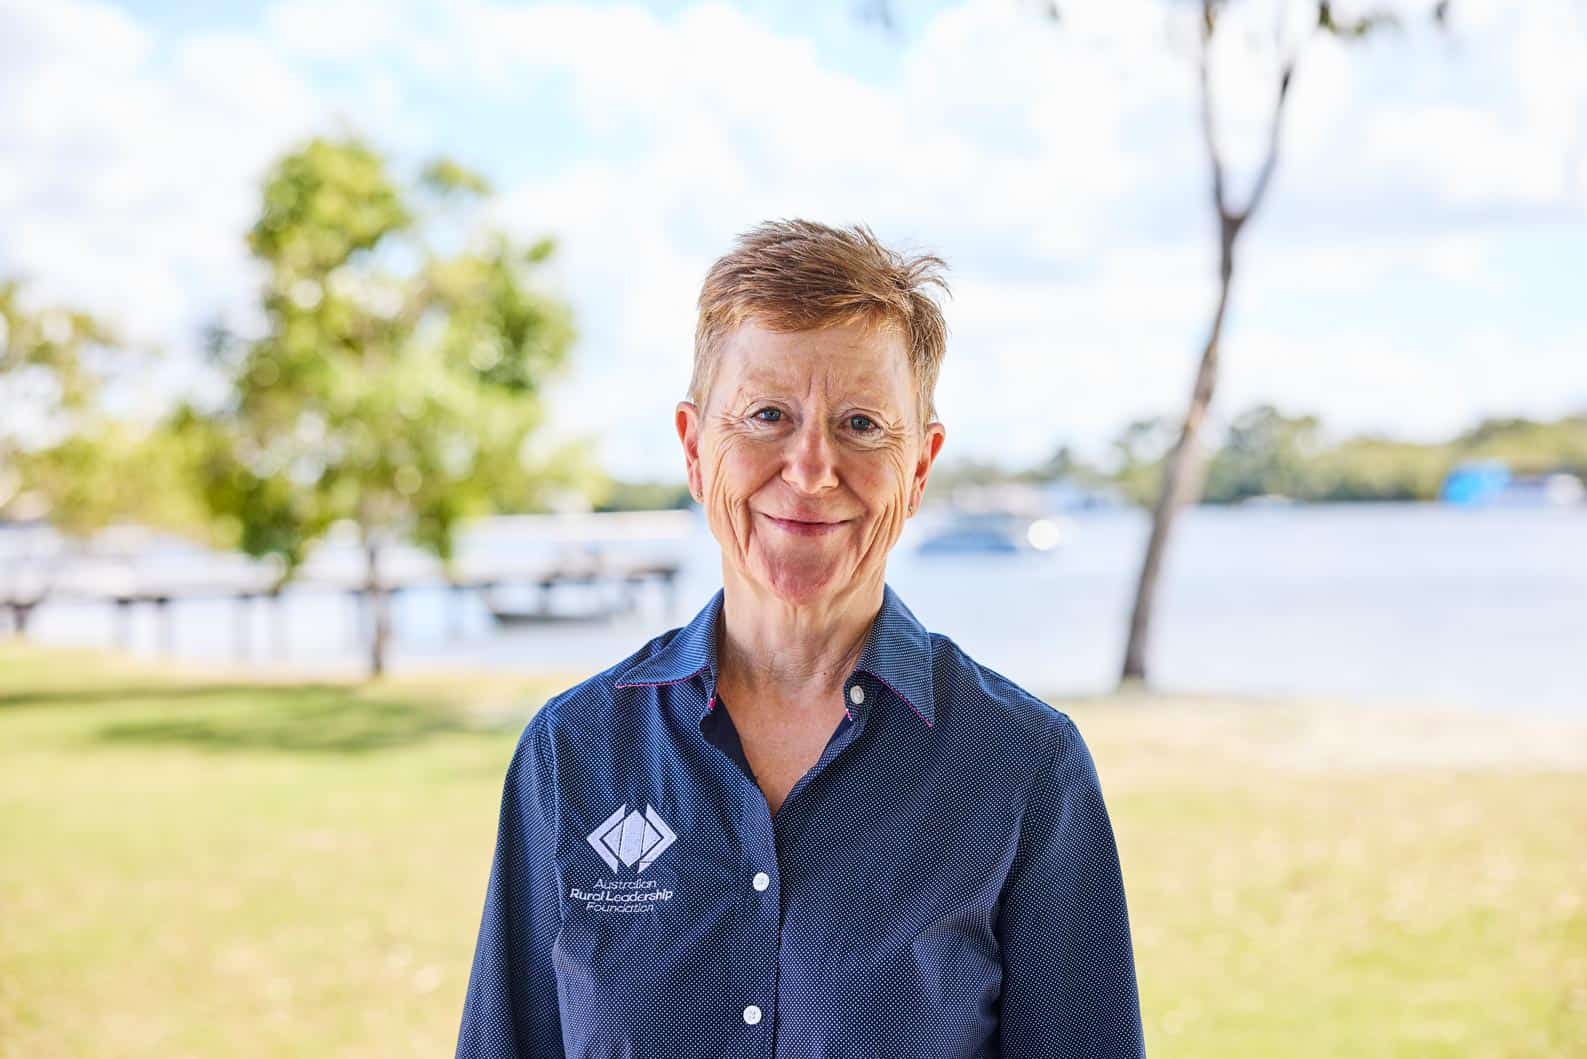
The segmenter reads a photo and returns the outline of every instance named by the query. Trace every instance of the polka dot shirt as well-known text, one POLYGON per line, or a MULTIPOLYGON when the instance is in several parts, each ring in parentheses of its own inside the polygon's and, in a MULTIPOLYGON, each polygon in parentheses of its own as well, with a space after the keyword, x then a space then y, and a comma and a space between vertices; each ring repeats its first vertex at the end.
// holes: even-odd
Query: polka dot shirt
POLYGON ((716 690, 721 589, 688 624, 659 635, 630 657, 549 700, 526 725, 509 768, 457 1050, 459 1059, 714 1057, 833 1059, 895 1057, 1123 1059, 1145 1055, 1133 955, 1117 848, 1090 752, 1070 718, 964 654, 949 637, 925 630, 889 585, 858 662, 844 684, 847 708, 816 763, 771 814, 716 690))

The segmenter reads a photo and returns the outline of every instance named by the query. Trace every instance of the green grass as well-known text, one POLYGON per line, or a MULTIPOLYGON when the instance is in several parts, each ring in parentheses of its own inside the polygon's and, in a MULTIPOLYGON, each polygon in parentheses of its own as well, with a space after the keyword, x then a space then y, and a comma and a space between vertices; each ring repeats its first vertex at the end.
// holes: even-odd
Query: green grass
MULTIPOLYGON (((196 676, 134 664, 115 655, 0 645, 0 1056, 39 1059, 72 1056, 437 1056, 451 1053, 483 894, 502 775, 521 724, 543 699, 579 676, 438 678, 360 686, 196 676)), ((1587 1056, 1587 727, 1452 713, 1371 712, 1330 704, 1113 699, 1067 704, 1096 756, 1124 859, 1150 1055, 1160 1057, 1587 1056)))

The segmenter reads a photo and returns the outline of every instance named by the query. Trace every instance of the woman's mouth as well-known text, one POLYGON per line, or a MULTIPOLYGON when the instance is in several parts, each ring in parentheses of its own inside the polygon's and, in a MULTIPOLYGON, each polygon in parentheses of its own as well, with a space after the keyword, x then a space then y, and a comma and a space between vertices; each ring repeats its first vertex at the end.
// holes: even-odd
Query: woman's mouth
POLYGON ((846 520, 834 521, 807 521, 779 518, 775 516, 765 515, 767 519, 779 528, 791 534, 802 536, 821 536, 835 531, 845 524, 846 520))

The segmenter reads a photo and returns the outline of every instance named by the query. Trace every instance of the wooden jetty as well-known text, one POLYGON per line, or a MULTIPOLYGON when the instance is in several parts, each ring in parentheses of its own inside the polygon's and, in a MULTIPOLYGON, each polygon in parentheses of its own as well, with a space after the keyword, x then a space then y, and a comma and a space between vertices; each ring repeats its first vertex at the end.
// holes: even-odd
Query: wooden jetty
POLYGON ((667 613, 675 613, 680 562, 651 560, 627 562, 602 559, 597 565, 570 565, 564 562, 512 566, 449 577, 433 572, 391 573, 375 587, 352 577, 299 577, 285 583, 262 583, 257 577, 198 580, 173 578, 156 585, 95 587, 81 577, 28 596, 0 597, 0 612, 7 615, 12 631, 25 632, 29 616, 39 608, 59 602, 98 602, 115 608, 114 638, 118 647, 130 646, 134 610, 151 609, 155 612, 160 648, 170 654, 174 646, 172 610, 179 603, 204 600, 230 600, 234 605, 234 635, 239 656, 246 654, 255 609, 262 604, 275 611, 277 653, 283 653, 284 631, 280 615, 285 594, 338 594, 349 598, 363 619, 374 591, 390 597, 418 590, 440 590, 449 594, 452 634, 460 632, 459 614, 464 597, 476 593, 496 622, 504 625, 609 619, 633 610, 645 585, 656 584, 662 589, 667 613), (553 606, 556 589, 571 585, 607 590, 605 604, 594 611, 568 613, 553 606), (532 609, 516 608, 502 601, 503 595, 515 591, 532 593, 539 603, 532 609))
POLYGON ((480 590, 483 601, 497 624, 514 625, 576 621, 602 621, 632 611, 636 605, 638 593, 646 584, 653 581, 661 584, 666 595, 668 612, 672 611, 676 603, 675 583, 679 570, 678 563, 638 562, 614 569, 606 566, 584 569, 564 567, 553 568, 536 577, 523 580, 534 588, 537 602, 534 607, 513 606, 501 599, 502 581, 481 584, 480 590), (555 589, 566 584, 593 588, 609 586, 616 589, 618 595, 602 598, 597 606, 574 612, 556 609, 552 604, 555 589))
POLYGON ((205 549, 170 535, 133 525, 106 528, 88 542, 69 542, 42 522, 0 525, 0 631, 25 632, 30 614, 58 603, 98 603, 113 609, 112 635, 120 647, 131 645, 135 614, 153 611, 160 648, 169 653, 174 645, 173 609, 184 602, 229 600, 233 605, 237 655, 247 655, 256 609, 272 611, 276 654, 286 654, 285 598, 339 593, 354 609, 353 636, 369 628, 377 593, 383 602, 403 593, 440 590, 445 596, 451 634, 461 635, 466 600, 473 595, 500 626, 615 617, 635 609, 648 585, 659 588, 667 613, 676 613, 680 556, 699 527, 695 511, 671 511, 510 515, 478 520, 460 536, 457 559, 448 567, 421 550, 400 544, 382 550, 378 568, 372 571, 350 523, 333 530, 289 581, 282 583, 280 564, 205 549), (576 613, 566 606, 573 595, 599 602, 576 613))

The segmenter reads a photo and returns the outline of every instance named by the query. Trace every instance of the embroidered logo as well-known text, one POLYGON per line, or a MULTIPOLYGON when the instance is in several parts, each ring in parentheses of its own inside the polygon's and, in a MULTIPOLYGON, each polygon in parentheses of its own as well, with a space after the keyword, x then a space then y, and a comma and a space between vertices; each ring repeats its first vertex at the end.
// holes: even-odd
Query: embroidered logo
POLYGON ((587 840, 613 871, 621 866, 636 867, 636 872, 642 872, 675 841, 676 835, 648 803, 643 814, 637 809, 631 811, 625 802, 587 836, 587 840))

